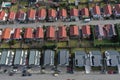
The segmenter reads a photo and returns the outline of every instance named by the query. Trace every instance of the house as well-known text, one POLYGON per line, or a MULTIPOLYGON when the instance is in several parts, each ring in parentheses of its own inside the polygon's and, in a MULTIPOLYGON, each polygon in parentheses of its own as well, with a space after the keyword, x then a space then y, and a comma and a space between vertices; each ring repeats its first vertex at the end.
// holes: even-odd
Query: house
POLYGON ((39 10, 38 13, 38 20, 45 20, 46 18, 47 13, 46 15, 46 9, 43 8, 39 10))
POLYGON ((61 9, 59 15, 60 15, 60 19, 64 21, 67 17, 67 13, 66 9, 61 9))
POLYGON ((67 50, 60 50, 58 54, 58 62, 59 66, 68 66, 69 64, 69 51, 67 50))
POLYGON ((13 21, 15 20, 16 13, 11 11, 8 15, 8 21, 12 22, 13 21))
POLYGON ((85 52, 83 51, 75 51, 75 66, 80 67, 86 66, 85 65, 85 61, 86 63, 85 58, 87 56, 85 52))
POLYGON ((110 17, 112 14, 112 9, 111 5, 107 4, 107 5, 103 7, 104 11, 104 17, 110 17))
POLYGON ((89 12, 88 8, 85 8, 81 9, 81 14, 82 18, 88 18, 89 16, 89 12))
POLYGON ((78 38, 79 34, 79 30, 78 26, 71 26, 70 29, 70 37, 73 38, 78 38))
POLYGON ((71 20, 76 21, 80 20, 78 19, 79 15, 78 13, 78 9, 74 8, 73 7, 70 11, 70 16, 71 20))
POLYGON ((31 21, 35 21, 36 15, 36 10, 30 9, 29 9, 27 13, 28 20, 31 21))
POLYGON ((51 50, 45 50, 44 57, 44 66, 53 66, 54 64, 54 58, 55 52, 51 50))
POLYGON ((13 35, 13 39, 18 40, 22 39, 21 38, 21 29, 20 28, 16 28, 13 35))
POLYGON ((100 51, 90 51, 89 53, 91 66, 96 67, 101 67, 102 65, 102 56, 100 51))
POLYGON ((91 33, 90 26, 89 25, 86 25, 82 26, 82 34, 83 38, 90 38, 91 33))
POLYGON ((24 11, 20 10, 19 10, 16 15, 16 19, 19 21, 24 22, 26 19, 26 13, 24 11))
POLYGON ((47 28, 46 33, 46 38, 49 40, 55 40, 55 28, 51 26, 47 28))
POLYGON ((52 9, 49 9, 48 12, 48 17, 49 21, 56 21, 57 19, 57 14, 56 10, 52 9))
POLYGON ((35 39, 38 41, 40 41, 44 39, 44 32, 42 27, 37 27, 35 35, 35 39))
POLYGON ((109 51, 105 51, 106 63, 107 66, 115 67, 119 65, 120 63, 120 59, 119 61, 120 56, 119 52, 112 50, 107 50, 109 51))
POLYGON ((116 33, 114 24, 107 24, 105 25, 104 25, 103 29, 105 37, 107 38, 111 38, 116 35, 116 33))
POLYGON ((2 38, 1 36, 2 40, 10 40, 11 36, 11 29, 9 28, 5 28, 2 33, 2 38))
POLYGON ((95 31, 94 29, 95 33, 95 37, 100 40, 101 40, 105 37, 103 29, 104 25, 95 25, 95 31))
POLYGON ((120 17, 120 4, 116 4, 115 7, 115 15, 116 17, 120 17))
POLYGON ((7 50, 3 50, 1 54, 0 63, 1 66, 12 66, 12 65, 14 54, 12 51, 7 50))
POLYGON ((6 14, 4 10, 1 10, 0 13, 0 22, 2 22, 6 21, 7 14, 6 14))
POLYGON ((63 41, 67 40, 67 36, 66 27, 64 26, 60 26, 58 30, 58 37, 59 41, 63 41))
POLYGON ((29 57, 29 66, 40 66, 40 60, 41 54, 40 56, 41 52, 37 50, 30 50, 29 57))
POLYGON ((32 28, 28 27, 30 28, 27 28, 25 29, 24 38, 26 42, 28 42, 32 40, 33 38, 33 33, 32 28))
POLYGON ((94 18, 100 18, 101 16, 100 7, 98 6, 94 6, 93 9, 93 15, 92 13, 93 17, 94 18))
POLYGON ((25 51, 17 49, 15 52, 15 56, 13 64, 15 64, 13 65, 17 67, 26 65, 26 63, 27 51, 25 51))

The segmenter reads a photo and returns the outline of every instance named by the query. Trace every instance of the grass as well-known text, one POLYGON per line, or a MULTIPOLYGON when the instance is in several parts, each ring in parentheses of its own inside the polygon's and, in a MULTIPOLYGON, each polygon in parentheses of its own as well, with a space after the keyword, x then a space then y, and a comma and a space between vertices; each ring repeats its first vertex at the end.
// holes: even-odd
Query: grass
POLYGON ((2 45, 1 43, 1 48, 9 48, 9 44, 7 43, 3 43, 2 45))
POLYGON ((48 46, 52 46, 56 43, 52 42, 45 42, 45 45, 48 46))
POLYGON ((15 43, 17 44, 13 45, 14 48, 20 48, 20 43, 15 43))
POLYGON ((67 46, 67 42, 58 42, 57 45, 59 47, 66 47, 67 46))
POLYGON ((72 47, 77 47, 78 45, 78 41, 76 40, 70 40, 69 42, 69 46, 72 47))
POLYGON ((13 5, 10 9, 10 11, 17 12, 18 7, 17 3, 16 5, 13 5))
POLYGON ((71 52, 74 53, 76 52, 74 51, 85 51, 85 49, 83 48, 73 48, 71 52))
POLYGON ((82 40, 80 44, 82 48, 83 47, 93 47, 93 46, 89 40, 82 40))

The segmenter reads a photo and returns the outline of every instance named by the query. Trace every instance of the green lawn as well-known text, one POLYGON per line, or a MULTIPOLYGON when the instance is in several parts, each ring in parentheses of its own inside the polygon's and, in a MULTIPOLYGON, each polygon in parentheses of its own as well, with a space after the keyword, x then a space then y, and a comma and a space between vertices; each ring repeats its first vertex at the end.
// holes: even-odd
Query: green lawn
POLYGON ((2 45, 1 43, 1 48, 9 48, 9 44, 7 43, 3 43, 2 45))
POLYGON ((56 43, 52 42, 45 42, 45 45, 48 46, 52 46, 56 43))
POLYGON ((57 47, 67 47, 67 42, 57 42, 57 47))
POLYGON ((10 9, 10 11, 17 12, 18 8, 18 7, 17 3, 16 5, 13 5, 10 9))
POLYGON ((78 40, 70 40, 69 42, 69 46, 72 47, 78 47, 78 40))
POLYGON ((73 48, 71 52, 74 53, 76 52, 74 51, 85 51, 85 49, 83 48, 73 48))
POLYGON ((81 47, 93 47, 93 43, 92 45, 91 42, 88 40, 82 40, 80 44, 81 47))

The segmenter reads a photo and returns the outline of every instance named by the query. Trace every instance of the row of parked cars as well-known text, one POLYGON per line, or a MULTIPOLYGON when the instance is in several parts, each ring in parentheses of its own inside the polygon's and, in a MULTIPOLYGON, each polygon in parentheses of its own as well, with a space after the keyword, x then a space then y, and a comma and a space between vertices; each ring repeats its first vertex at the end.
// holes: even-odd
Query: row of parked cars
POLYGON ((19 49, 14 51, 10 50, 3 50, 0 54, 0 64, 1 68, 3 66, 14 66, 16 68, 27 66, 30 67, 41 67, 41 66, 45 68, 51 66, 55 66, 55 65, 57 61, 57 66, 60 66, 67 67, 67 69, 72 68, 73 70, 73 67, 77 67, 81 68, 84 67, 86 73, 90 73, 90 71, 91 71, 93 67, 101 67, 101 69, 105 67, 117 67, 117 72, 120 72, 120 56, 119 52, 115 51, 116 50, 111 50, 105 51, 104 55, 102 55, 100 51, 90 51, 87 55, 85 51, 75 51, 75 55, 73 56, 70 55, 69 51, 65 49, 61 49, 58 53, 56 57, 55 55, 55 51, 51 50, 45 50, 42 54, 40 51, 32 49, 33 50, 21 50, 19 49))

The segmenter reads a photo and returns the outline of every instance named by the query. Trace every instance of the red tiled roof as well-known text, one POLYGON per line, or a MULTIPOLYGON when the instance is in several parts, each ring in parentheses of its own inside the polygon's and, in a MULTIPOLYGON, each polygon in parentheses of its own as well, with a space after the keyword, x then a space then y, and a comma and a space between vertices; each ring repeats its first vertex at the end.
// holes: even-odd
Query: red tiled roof
POLYGON ((28 14, 28 18, 34 18, 36 14, 36 10, 30 9, 27 14, 28 14))
POLYGON ((24 38, 33 38, 32 28, 26 28, 25 31, 24 38))
POLYGON ((25 12, 21 10, 19 10, 16 15, 16 18, 20 18, 23 17, 23 16, 25 12))
POLYGON ((61 11, 60 9, 60 16, 65 17, 67 17, 67 13, 66 9, 62 9, 61 11))
POLYGON ((86 25, 84 26, 82 26, 82 34, 90 35, 91 34, 90 27, 91 26, 86 25))
POLYGON ((55 36, 55 31, 54 27, 50 26, 51 27, 48 27, 46 31, 47 31, 47 38, 54 38, 55 36))
POLYGON ((56 10, 52 9, 48 10, 48 16, 51 17, 55 18, 56 16, 56 10))
POLYGON ((21 37, 21 29, 20 28, 16 28, 13 35, 13 39, 20 39, 21 37))
POLYGON ((100 7, 99 6, 95 6, 94 8, 93 6, 93 11, 95 15, 97 14, 98 15, 102 14, 100 12, 100 7))
POLYGON ((15 18, 15 14, 17 13, 13 12, 10 12, 8 16, 9 21, 10 20, 14 20, 15 18))
POLYGON ((70 15, 73 16, 78 16, 78 9, 74 8, 73 7, 70 11, 70 15))
POLYGON ((79 35, 79 31, 78 26, 71 26, 70 29, 70 36, 78 36, 79 35))
POLYGON ((5 28, 3 32, 2 33, 2 39, 10 39, 11 35, 11 29, 9 28, 5 28))
POLYGON ((81 10, 81 14, 84 16, 89 16, 89 12, 88 8, 84 8, 81 10))
POLYGON ((44 38, 44 32, 42 27, 38 27, 35 35, 35 38, 44 38))
POLYGON ((2 10, 0 13, 0 20, 3 20, 3 18, 5 15, 5 11, 2 10))
POLYGON ((116 4, 115 7, 115 9, 119 15, 120 13, 120 4, 116 4))
POLYGON ((61 26, 60 28, 59 26, 58 34, 59 38, 63 38, 67 37, 66 31, 66 27, 65 26, 61 26))
POLYGON ((112 10, 111 5, 107 4, 109 5, 104 6, 103 10, 104 8, 104 14, 107 14, 105 15, 110 14, 111 15, 112 14, 112 10))
POLYGON ((38 17, 46 17, 46 9, 40 9, 38 12, 38 17))

